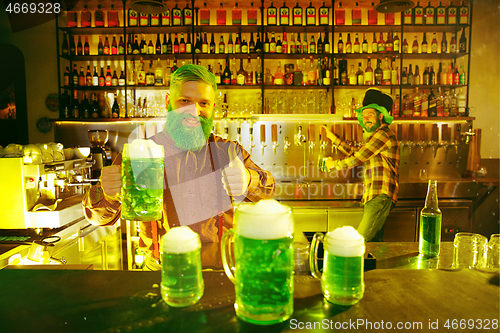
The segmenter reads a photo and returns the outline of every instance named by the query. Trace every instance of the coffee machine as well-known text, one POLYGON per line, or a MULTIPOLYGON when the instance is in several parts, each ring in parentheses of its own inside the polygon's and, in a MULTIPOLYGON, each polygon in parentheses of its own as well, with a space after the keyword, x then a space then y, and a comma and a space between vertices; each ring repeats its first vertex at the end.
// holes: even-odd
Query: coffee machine
POLYGON ((109 134, 107 130, 88 130, 88 139, 92 145, 91 149, 91 153, 93 162, 92 171, 92 179, 99 179, 101 173, 102 167, 108 166, 112 164, 112 152, 110 148, 106 146, 108 139, 109 134))

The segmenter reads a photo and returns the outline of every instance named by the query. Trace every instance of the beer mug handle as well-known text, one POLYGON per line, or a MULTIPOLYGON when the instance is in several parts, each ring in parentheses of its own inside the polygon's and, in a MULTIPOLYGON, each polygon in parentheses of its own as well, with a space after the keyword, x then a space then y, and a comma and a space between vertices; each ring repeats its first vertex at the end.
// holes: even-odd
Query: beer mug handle
POLYGON ((315 278, 320 279, 322 274, 321 273, 318 268, 317 261, 317 254, 319 246, 319 243, 324 241, 324 234, 319 232, 318 232, 314 234, 311 245, 311 250, 309 258, 310 263, 311 273, 315 278))
POLYGON ((222 261, 225 272, 229 279, 234 283, 235 279, 233 274, 235 267, 233 255, 231 249, 231 244, 234 237, 234 229, 228 229, 224 234, 221 240, 221 245, 220 243, 222 261))

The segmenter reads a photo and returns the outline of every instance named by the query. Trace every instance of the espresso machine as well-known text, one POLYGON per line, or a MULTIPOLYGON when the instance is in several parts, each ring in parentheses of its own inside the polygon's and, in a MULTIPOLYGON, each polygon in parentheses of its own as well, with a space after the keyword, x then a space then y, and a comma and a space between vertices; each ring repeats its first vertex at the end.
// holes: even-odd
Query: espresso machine
POLYGON ((92 179, 99 179, 101 173, 102 167, 108 166, 112 164, 112 152, 110 148, 106 146, 108 139, 109 134, 107 130, 88 130, 88 139, 92 145, 91 150, 91 154, 93 162, 92 171, 92 179))

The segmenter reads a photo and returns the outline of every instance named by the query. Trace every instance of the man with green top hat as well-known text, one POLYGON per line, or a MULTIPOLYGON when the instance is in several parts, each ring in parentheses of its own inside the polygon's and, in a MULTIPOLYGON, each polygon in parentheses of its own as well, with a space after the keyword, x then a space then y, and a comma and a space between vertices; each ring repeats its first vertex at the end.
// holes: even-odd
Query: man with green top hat
POLYGON ((320 170, 328 172, 334 170, 350 169, 364 164, 364 190, 362 201, 364 208, 363 217, 358 227, 360 234, 364 236, 366 241, 383 241, 384 223, 389 213, 397 202, 400 154, 398 142, 394 133, 389 127, 393 120, 391 114, 393 102, 391 97, 377 89, 371 88, 366 91, 362 107, 356 110, 358 121, 365 132, 369 135, 364 144, 359 147, 353 147, 343 142, 324 125, 327 136, 338 149, 347 156, 343 159, 335 160, 329 157, 320 161, 320 170))

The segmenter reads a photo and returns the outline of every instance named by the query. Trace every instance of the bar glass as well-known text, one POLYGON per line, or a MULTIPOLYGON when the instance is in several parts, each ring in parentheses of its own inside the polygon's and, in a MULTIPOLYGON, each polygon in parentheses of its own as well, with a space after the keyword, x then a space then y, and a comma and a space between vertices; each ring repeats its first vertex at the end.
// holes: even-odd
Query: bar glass
POLYGON ((462 232, 456 234, 454 240, 454 247, 453 268, 461 269, 464 268, 485 268, 486 264, 487 245, 488 241, 486 237, 479 234, 462 232))
POLYGON ((293 312, 293 295, 294 289, 293 280, 294 258, 293 238, 294 226, 290 207, 282 205, 275 200, 262 200, 257 203, 241 203, 235 209, 235 226, 224 234, 221 245, 222 260, 226 274, 234 284, 236 297, 235 308, 236 315, 243 320, 254 324, 267 325, 278 323, 287 320, 293 312), (231 250, 231 245, 234 240, 234 255, 231 250))
POLYGON ((129 144, 124 144, 122 159, 122 167, 121 174, 122 178, 121 197, 122 201, 121 214, 122 219, 136 221, 151 221, 160 219, 162 216, 162 210, 164 179, 164 159, 163 146, 158 145, 150 140, 138 139, 129 144))

